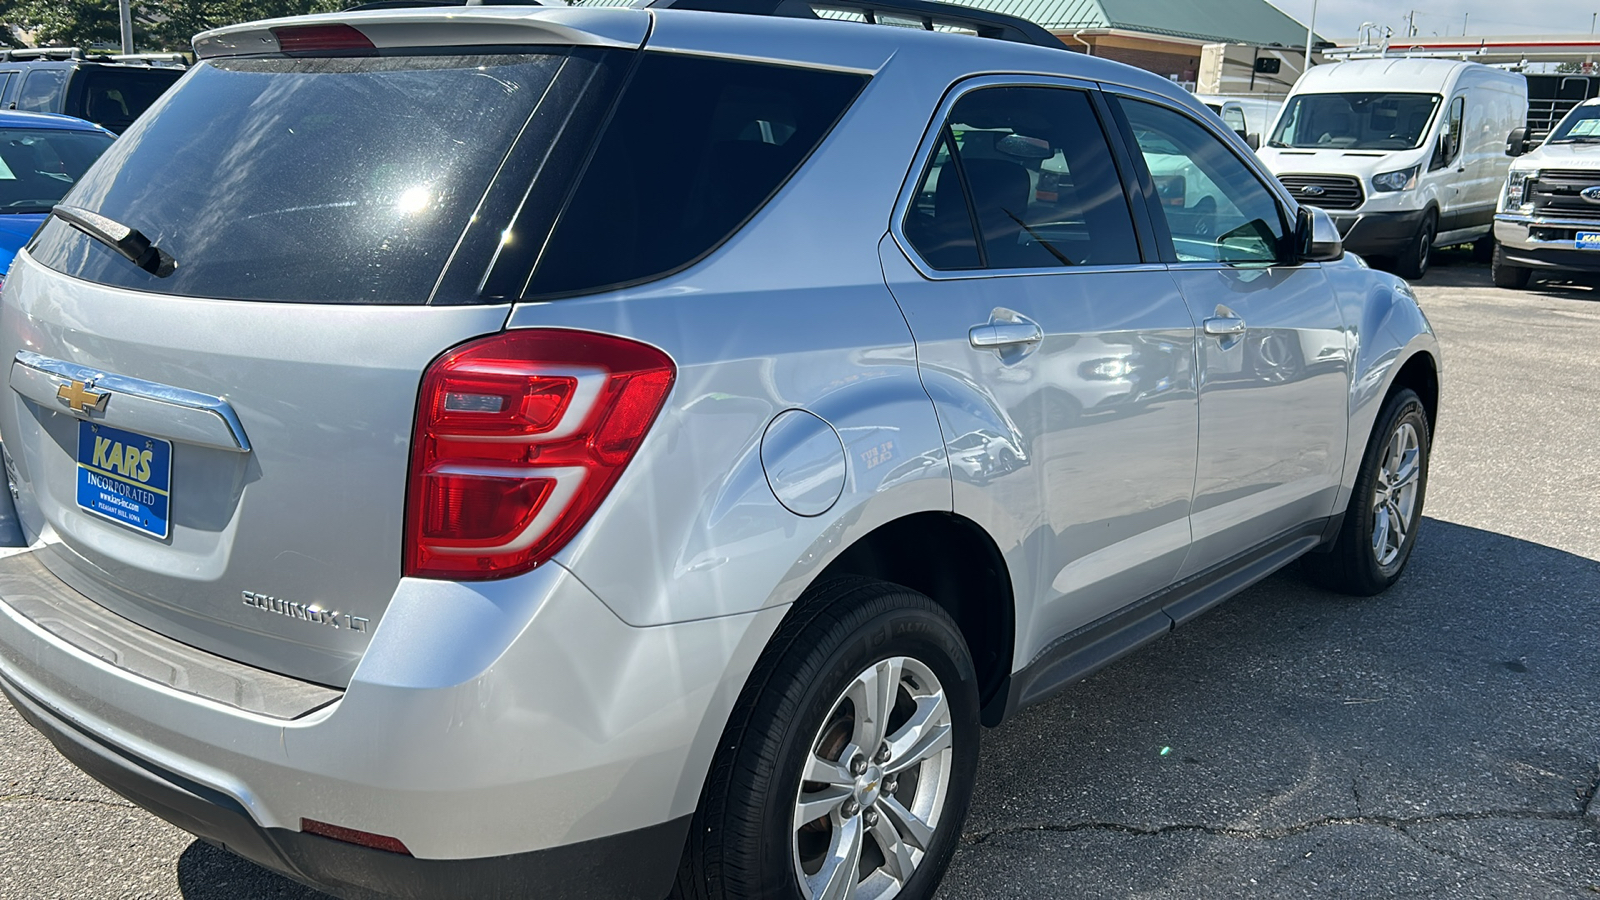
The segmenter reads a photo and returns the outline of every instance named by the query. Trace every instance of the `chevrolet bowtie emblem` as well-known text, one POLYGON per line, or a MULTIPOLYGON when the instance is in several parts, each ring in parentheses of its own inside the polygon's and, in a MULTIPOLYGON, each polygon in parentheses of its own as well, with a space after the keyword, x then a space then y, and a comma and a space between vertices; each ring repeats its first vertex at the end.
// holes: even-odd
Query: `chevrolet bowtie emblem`
POLYGON ((73 412, 87 413, 91 410, 102 412, 111 394, 110 392, 96 392, 92 390, 92 381, 87 383, 74 380, 58 387, 57 398, 65 403, 73 412))

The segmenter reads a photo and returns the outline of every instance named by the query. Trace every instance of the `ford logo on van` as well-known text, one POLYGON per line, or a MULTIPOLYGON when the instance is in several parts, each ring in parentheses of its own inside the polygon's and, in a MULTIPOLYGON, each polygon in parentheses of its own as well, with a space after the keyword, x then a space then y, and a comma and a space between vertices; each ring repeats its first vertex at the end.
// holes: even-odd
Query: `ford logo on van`
POLYGON ((1592 203, 1600 204, 1600 184, 1583 189, 1579 195, 1586 201, 1592 203))
POLYGON ((1324 187, 1313 184, 1302 187, 1300 192, 1306 196, 1316 197, 1324 195, 1326 191, 1324 187))

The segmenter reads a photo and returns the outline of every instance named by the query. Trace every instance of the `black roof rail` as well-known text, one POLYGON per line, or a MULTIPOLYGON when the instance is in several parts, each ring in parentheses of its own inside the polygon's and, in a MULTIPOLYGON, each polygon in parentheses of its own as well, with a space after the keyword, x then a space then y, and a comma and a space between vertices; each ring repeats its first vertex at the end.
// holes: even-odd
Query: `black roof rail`
POLYGON ((374 10, 442 7, 455 6, 497 6, 501 5, 534 6, 547 5, 534 0, 371 0, 371 1, 344 8, 344 12, 374 10))
POLYGON ((635 5, 651 8, 667 8, 760 15, 817 18, 817 10, 859 13, 869 24, 878 24, 879 17, 908 20, 920 23, 923 29, 931 31, 940 26, 975 32, 978 36, 1065 50, 1065 46, 1061 40, 1034 22, 1020 17, 933 0, 784 0, 650 0, 635 5))

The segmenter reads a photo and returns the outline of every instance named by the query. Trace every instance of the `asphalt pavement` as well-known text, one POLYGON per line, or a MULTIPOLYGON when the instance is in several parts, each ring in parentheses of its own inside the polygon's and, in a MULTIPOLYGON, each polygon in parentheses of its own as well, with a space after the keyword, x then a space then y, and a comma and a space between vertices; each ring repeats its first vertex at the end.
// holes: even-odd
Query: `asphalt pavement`
MULTIPOLYGON (((1600 363, 1600 288, 1546 284, 1521 293, 1493 289, 1485 268, 1455 256, 1416 285, 1446 353, 1443 402, 1420 541, 1405 578, 1385 596, 1357 601, 1310 588, 1292 568, 986 735, 974 806, 940 898, 1518 898, 1600 898, 1600 514, 1600 363)), ((322 896, 204 844, 130 805, 80 774, 5 705, 0 708, 0 898, 261 898, 311 900, 322 896)))

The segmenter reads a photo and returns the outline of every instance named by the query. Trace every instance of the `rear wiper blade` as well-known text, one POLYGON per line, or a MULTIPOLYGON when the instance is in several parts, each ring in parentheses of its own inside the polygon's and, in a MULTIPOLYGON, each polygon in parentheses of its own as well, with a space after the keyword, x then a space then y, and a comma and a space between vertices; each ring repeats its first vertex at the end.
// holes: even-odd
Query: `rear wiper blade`
POLYGON ((57 205, 51 209, 51 213, 86 235, 106 245, 140 268, 159 277, 167 277, 178 265, 171 255, 160 249, 139 230, 92 211, 73 206, 57 205))

